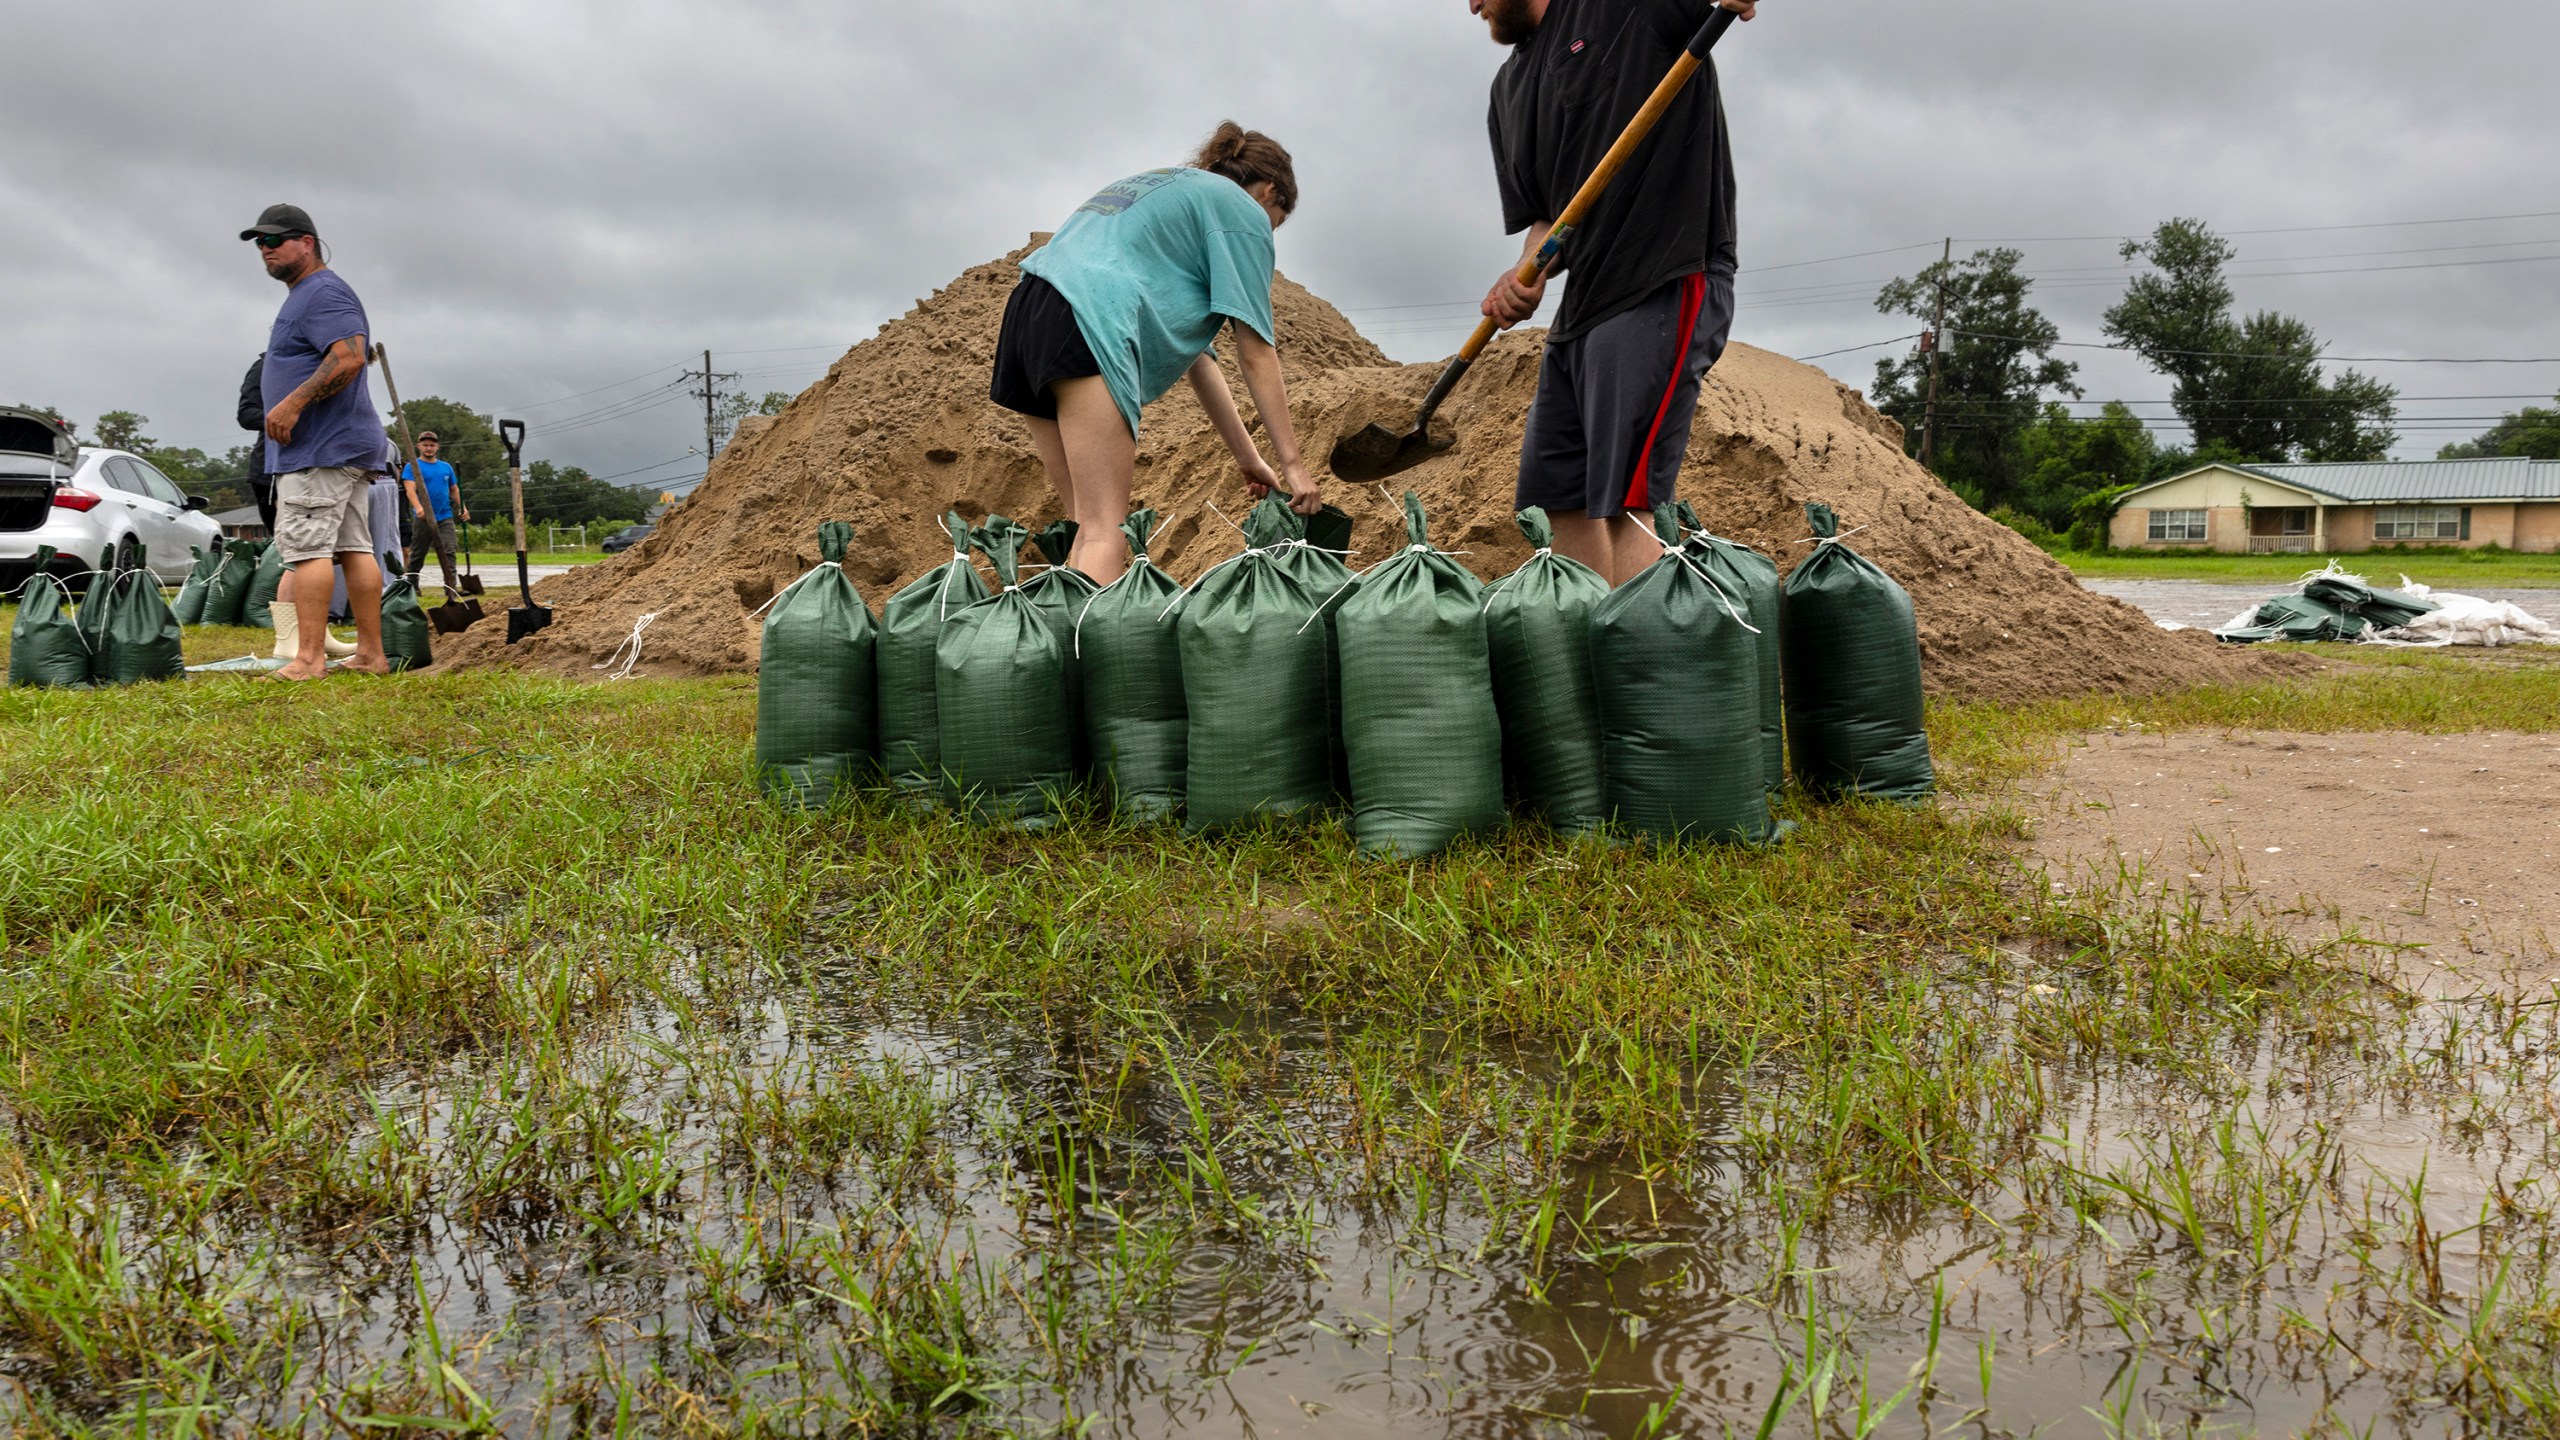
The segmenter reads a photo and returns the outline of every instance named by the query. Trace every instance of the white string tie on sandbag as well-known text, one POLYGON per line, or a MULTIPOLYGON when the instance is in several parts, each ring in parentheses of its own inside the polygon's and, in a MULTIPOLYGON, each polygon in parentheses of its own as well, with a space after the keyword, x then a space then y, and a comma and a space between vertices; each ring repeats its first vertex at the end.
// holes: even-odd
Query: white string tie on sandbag
POLYGON ((1808 537, 1791 543, 1796 544, 1813 544, 1818 546, 1837 543, 1872 526, 1862 525, 1831 536, 1808 537))
POLYGON ((1080 609, 1072 633, 1073 652, 1076 658, 1081 659, 1081 627, 1094 604, 1107 592, 1117 587, 1143 566, 1152 566, 1152 560, 1143 553, 1133 558, 1120 577, 1096 589, 1091 593, 1085 606, 1080 609))
POLYGON ((619 667, 605 677, 608 681, 632 678, 635 669, 641 658, 644 633, 661 612, 647 612, 638 616, 630 636, 615 648, 605 661, 590 668, 598 670, 606 670, 622 658, 626 649, 630 652, 619 667))
POLYGON ((750 613, 747 618, 753 619, 761 615, 820 572, 836 562, 823 562, 796 579, 750 613))
POLYGON ((1644 528, 1642 532, 1655 540, 1665 553, 1674 556, 1687 569, 1711 589, 1730 618, 1748 632, 1756 636, 1762 633, 1757 627, 1752 626, 1739 610, 1723 587, 1702 569, 1686 552, 1685 547, 1676 547, 1662 541, 1661 537, 1649 528, 1644 528))
POLYGON ((1185 587, 1159 615, 1159 622, 1172 614, 1188 596, 1209 578, 1220 570, 1240 561, 1264 555, 1270 550, 1278 550, 1280 546, 1257 548, 1248 545, 1246 549, 1209 568, 1189 586, 1185 587))

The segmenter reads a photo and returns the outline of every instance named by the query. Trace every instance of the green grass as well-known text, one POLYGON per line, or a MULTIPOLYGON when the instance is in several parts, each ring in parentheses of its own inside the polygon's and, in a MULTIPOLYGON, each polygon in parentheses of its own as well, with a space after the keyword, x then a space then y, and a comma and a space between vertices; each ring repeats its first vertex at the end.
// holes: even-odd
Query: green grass
POLYGON ((2560 664, 2399 655, 2288 682, 2131 701, 1933 708, 1933 736, 1958 804, 1794 810, 1797 838, 1768 852, 1567 846, 1528 826, 1416 867, 1364 864, 1330 825, 1199 842, 1098 818, 1031 838, 861 800, 815 816, 777 812, 748 779, 752 681, 572 683, 478 673, 281 687, 217 678, 111 692, 0 692, 0 1342, 22 1391, 0 1413, 29 1433, 434 1428, 513 1433, 1055 1433, 1152 1409, 1250 1404, 1266 1423, 1388 1364, 1433 1395, 1399 1409, 1405 1428, 1471 1429, 1466 1336, 1557 1357, 1526 1407, 1596 1433, 1706 1432, 1915 1433, 1973 1411, 1985 1434, 2187 1395, 2200 1371, 2255 1398, 2270 1429, 2448 1409, 2483 1427, 2549 1427, 2560 1322, 2547 1003, 2423 1010, 2343 963, 2193 914, 2054 894, 2017 873, 2002 783, 2086 729, 2115 725, 2548 730, 2560 724, 2560 664), (2500 1154, 2497 1209, 2399 1189, 2342 1149, 2338 1127, 2386 1103, 2399 1122, 2500 1154), (1655 1368, 1709 1315, 1723 1384, 1674 1390, 1655 1368))
POLYGON ((2397 585, 2401 576, 2438 588, 2488 587, 2493 588, 2560 586, 2560 553, 2525 554, 2501 550, 2412 547, 2335 555, 2251 555, 2198 552, 2057 552, 2055 557, 2081 578, 2206 580, 2227 583, 2289 584, 2335 559, 2345 569, 2380 584, 2397 585))

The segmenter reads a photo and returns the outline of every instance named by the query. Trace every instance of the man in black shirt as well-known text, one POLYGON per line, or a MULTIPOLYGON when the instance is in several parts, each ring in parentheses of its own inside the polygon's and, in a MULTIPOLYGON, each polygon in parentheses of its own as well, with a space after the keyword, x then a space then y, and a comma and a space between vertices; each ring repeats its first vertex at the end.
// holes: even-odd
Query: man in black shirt
MULTIPOLYGON (((1550 275, 1571 269, 1566 296, 1549 334, 1523 444, 1516 502, 1545 508, 1554 522, 1556 548, 1621 584, 1661 554, 1649 531, 1615 518, 1671 501, 1700 387, 1731 331, 1736 254, 1734 173, 1716 73, 1711 60, 1702 66, 1568 242, 1550 275)), ((1525 260, 1718 4, 1750 20, 1755 0, 1470 0, 1470 8, 1513 53, 1493 81, 1489 125, 1507 233, 1526 232, 1525 260)), ((1507 270, 1483 301, 1482 311, 1508 328, 1532 316, 1544 298, 1544 284, 1522 288, 1507 270)))

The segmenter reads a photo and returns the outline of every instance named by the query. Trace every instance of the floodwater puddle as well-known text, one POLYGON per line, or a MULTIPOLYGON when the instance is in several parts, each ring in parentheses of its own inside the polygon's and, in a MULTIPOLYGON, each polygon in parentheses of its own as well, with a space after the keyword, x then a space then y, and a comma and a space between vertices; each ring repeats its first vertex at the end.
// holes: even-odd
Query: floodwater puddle
MULTIPOLYGON (((1733 1069, 1595 1041, 1565 1052, 1215 1009, 1117 1016, 881 1009, 859 978, 819 969, 747 1001, 694 1000, 572 1028, 541 1057, 470 1056, 378 1096, 375 1121, 345 1160, 345 1212, 330 1226, 212 1222, 195 1253, 257 1358, 134 1380, 153 1405, 191 1404, 233 1426, 428 1422, 530 1435, 653 1429, 946 1433, 1454 1435, 2229 1433, 2459 1434, 2530 1416, 2553 1395, 2553 1009, 2500 999, 2430 1001, 2365 1032, 2221 1019, 2219 1036, 2145 1060, 2076 1061, 2071 1037, 2103 1008, 2056 974, 1969 999, 1973 1051, 1812 1075, 1780 1056, 1733 1069)), ((17 1413, 115 1415, 134 1393, 78 1389, 55 1360, 16 1354, 17 1413)))

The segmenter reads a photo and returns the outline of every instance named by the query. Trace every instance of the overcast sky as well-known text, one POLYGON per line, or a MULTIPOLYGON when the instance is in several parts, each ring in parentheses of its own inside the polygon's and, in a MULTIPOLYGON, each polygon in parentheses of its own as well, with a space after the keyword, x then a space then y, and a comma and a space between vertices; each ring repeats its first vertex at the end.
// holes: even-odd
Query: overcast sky
MULTIPOLYGON (((1483 133, 1486 83, 1502 56, 1460 0, 847 0, 810 4, 416 0, 402 6, 0 1, 13 62, 0 86, 0 401, 53 404, 83 426, 105 409, 141 410, 160 440, 218 451, 238 442, 232 398, 282 295, 235 234, 276 199, 307 206, 393 353, 403 389, 529 420, 529 454, 639 481, 699 474, 700 408, 670 386, 705 347, 752 392, 801 389, 840 351, 961 270, 1052 226, 1104 181, 1182 158, 1221 117, 1271 131, 1295 150, 1305 199, 1278 243, 1282 268, 1340 306, 1400 359, 1450 353, 1506 256, 1483 133)), ((2558 5, 2506 0, 2427 8, 2368 0, 2100 3, 2089 0, 1771 0, 1719 52, 1741 179, 1742 341, 1805 357, 1916 329, 1873 310, 1875 286, 1932 258, 1938 240, 2016 242, 2066 340, 2090 343, 2125 274, 2110 239, 2191 214, 2236 237, 2241 304, 2302 315, 2340 356, 2560 356, 2558 5)), ((2407 396, 2401 455, 2419 456, 2560 385, 2560 365, 2374 365, 2407 396)), ((2091 398, 2161 401, 2167 383, 2121 354, 2075 349, 2091 398)), ((1863 387, 1882 348, 1816 362, 1863 387)))

